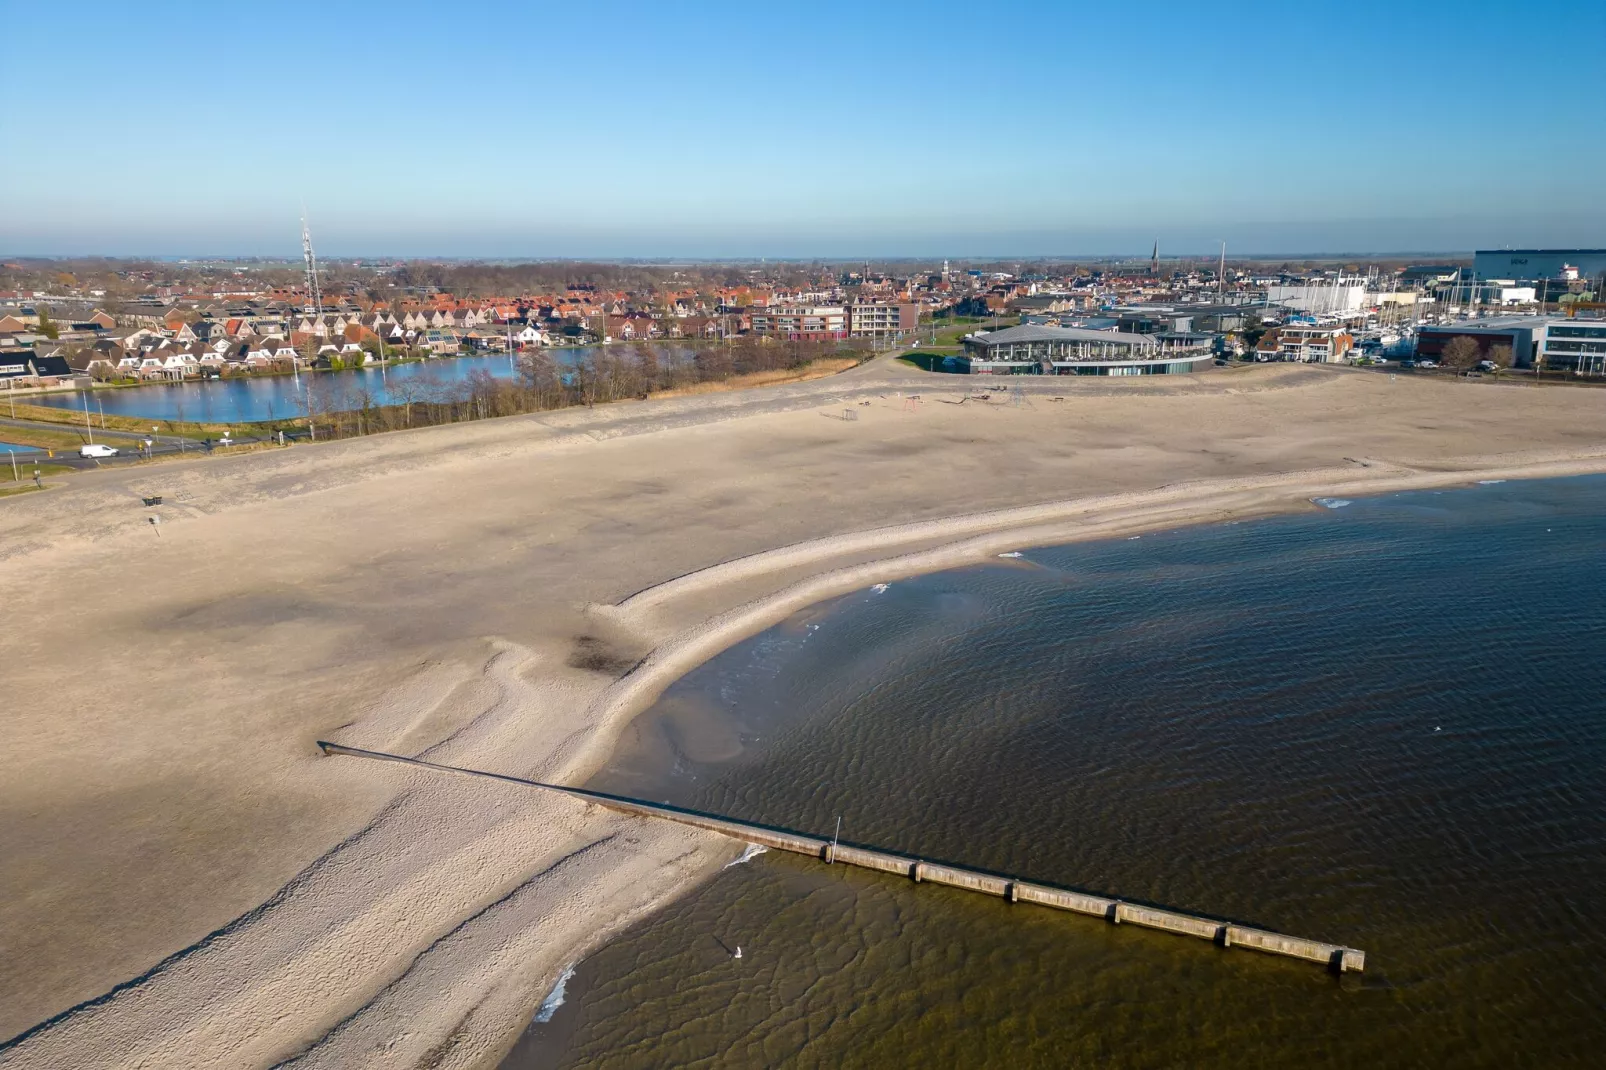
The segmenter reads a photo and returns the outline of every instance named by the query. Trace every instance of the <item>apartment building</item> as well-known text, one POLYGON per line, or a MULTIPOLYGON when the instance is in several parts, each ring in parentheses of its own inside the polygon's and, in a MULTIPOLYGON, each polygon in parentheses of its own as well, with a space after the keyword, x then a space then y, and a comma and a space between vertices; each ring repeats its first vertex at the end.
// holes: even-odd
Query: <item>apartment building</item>
POLYGON ((752 331, 757 334, 782 338, 811 340, 842 339, 848 337, 849 325, 849 314, 846 306, 814 305, 780 305, 754 310, 751 315, 752 331))
POLYGON ((911 303, 858 302, 849 307, 849 331, 852 338, 894 338, 914 331, 918 323, 918 306, 911 303))
POLYGON ((1353 338, 1343 328, 1308 325, 1288 325, 1268 331, 1256 345, 1257 360, 1304 362, 1310 363, 1342 361, 1354 346, 1353 338))

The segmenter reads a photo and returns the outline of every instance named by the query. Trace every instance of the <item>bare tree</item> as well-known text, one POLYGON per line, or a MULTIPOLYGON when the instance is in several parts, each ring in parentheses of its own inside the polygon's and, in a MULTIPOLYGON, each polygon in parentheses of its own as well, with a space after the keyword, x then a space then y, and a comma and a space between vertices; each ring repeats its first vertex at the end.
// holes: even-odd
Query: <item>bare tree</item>
POLYGON ((1469 335, 1458 335, 1450 340, 1444 347, 1441 354, 1441 362, 1447 367, 1460 370, 1471 368, 1481 357, 1482 350, 1477 340, 1469 335))

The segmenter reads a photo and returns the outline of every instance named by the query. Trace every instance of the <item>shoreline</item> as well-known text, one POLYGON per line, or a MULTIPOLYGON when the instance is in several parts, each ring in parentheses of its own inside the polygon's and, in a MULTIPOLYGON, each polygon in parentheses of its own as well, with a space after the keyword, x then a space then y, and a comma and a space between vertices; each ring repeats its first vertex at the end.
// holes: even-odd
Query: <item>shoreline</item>
MULTIPOLYGON (((615 605, 590 608, 627 626, 650 624, 630 615, 647 614, 670 600, 715 589, 734 579, 871 547, 887 548, 948 534, 965 534, 963 541, 866 563, 834 569, 743 605, 680 634, 602 696, 593 709, 605 729, 581 758, 587 770, 582 783, 606 764, 622 732, 676 681, 729 648, 778 624, 805 608, 883 583, 994 562, 1004 552, 1122 538, 1202 524, 1259 519, 1321 509, 1312 498, 1369 498, 1411 491, 1449 488, 1468 489, 1489 481, 1538 480, 1606 474, 1606 452, 1594 456, 1332 482, 1319 478, 1327 473, 1313 472, 1215 488, 1188 483, 1148 495, 1116 495, 1113 500, 1081 499, 872 530, 769 551, 688 574, 644 590, 615 605), (1252 499, 1223 507, 1224 499, 1248 493, 1252 499)), ((539 1007, 545 1008, 576 969, 629 925, 609 925, 579 945, 542 995, 539 1007)), ((735 861, 725 861, 691 877, 627 924, 646 919, 675 900, 693 893, 724 870, 750 856, 745 852, 735 861)), ((500 1053, 480 1065, 498 1067, 535 1020, 530 1017, 500 1053)))
POLYGON ((489 1065, 514 1044, 561 972, 626 926, 705 880, 740 852, 722 838, 651 828, 573 803, 437 782, 401 768, 357 768, 316 757, 315 738, 557 782, 582 783, 604 763, 627 724, 687 670, 804 606, 879 582, 987 561, 1006 551, 1317 507, 1309 499, 1606 471, 1606 416, 1568 392, 1495 391, 1296 368, 1070 395, 1062 405, 907 405, 906 382, 875 362, 836 378, 760 392, 487 421, 143 472, 105 470, 0 516, 0 574, 12 595, 0 619, 21 637, 6 719, 17 774, 0 794, 0 848, 18 860, 0 888, 0 924, 17 935, 0 986, 14 998, 0 1027, 0 1065, 489 1065), (137 500, 147 487, 169 494, 158 543, 137 500), (858 422, 837 420, 846 395, 862 402, 858 422))
POLYGON ((619 730, 651 705, 670 684, 721 652, 809 606, 874 585, 987 562, 1008 551, 1110 539, 1212 522, 1253 519, 1320 508, 1311 499, 1373 497, 1400 492, 1477 485, 1480 481, 1548 479, 1606 473, 1605 448, 1596 454, 1515 465, 1508 462, 1437 472, 1395 472, 1367 479, 1339 479, 1342 470, 1316 471, 1254 481, 1229 480, 1217 487, 1190 482, 1152 492, 1063 501, 876 529, 807 542, 712 566, 639 592, 616 604, 587 607, 594 619, 643 631, 657 630, 659 613, 677 599, 692 599, 738 582, 799 568, 826 566, 825 570, 770 595, 748 601, 670 638, 600 697, 590 712, 614 731, 584 752, 583 766, 591 772, 605 764, 619 730), (861 552, 878 552, 941 539, 941 545, 856 564, 830 567, 831 560, 861 552))

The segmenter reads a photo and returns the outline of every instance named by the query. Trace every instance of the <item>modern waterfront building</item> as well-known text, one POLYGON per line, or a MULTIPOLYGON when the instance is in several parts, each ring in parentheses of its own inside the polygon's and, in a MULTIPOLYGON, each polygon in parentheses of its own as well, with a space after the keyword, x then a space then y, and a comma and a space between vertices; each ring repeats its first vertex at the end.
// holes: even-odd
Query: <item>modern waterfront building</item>
POLYGON ((1540 342, 1544 370, 1569 371, 1577 375, 1606 376, 1606 320, 1557 319, 1547 323, 1540 342))
POLYGON ((1148 335, 1027 324, 992 332, 979 332, 964 339, 965 354, 957 360, 962 369, 973 374, 1136 375, 1192 372, 1196 366, 1214 358, 1209 348, 1196 352, 1163 349, 1160 343, 1148 335))
POLYGON ((1513 250, 1480 250, 1475 253, 1474 276, 1477 280, 1502 279, 1517 281, 1570 281, 1567 277, 1586 280, 1598 278, 1606 273, 1606 249, 1517 249, 1513 250))
POLYGON ((782 305, 755 310, 751 317, 753 332, 761 335, 791 339, 808 340, 842 339, 848 337, 848 310, 843 306, 801 305, 782 305))
POLYGON ((914 331, 918 324, 918 306, 912 303, 857 302, 849 307, 849 335, 855 338, 894 338, 914 331))

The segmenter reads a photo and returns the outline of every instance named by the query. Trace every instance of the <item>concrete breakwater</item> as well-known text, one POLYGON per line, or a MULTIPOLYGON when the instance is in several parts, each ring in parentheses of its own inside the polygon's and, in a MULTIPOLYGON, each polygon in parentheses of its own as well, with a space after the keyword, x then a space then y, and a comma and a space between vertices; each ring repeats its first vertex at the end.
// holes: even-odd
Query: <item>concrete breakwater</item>
POLYGON ((746 843, 813 857, 829 864, 841 863, 898 875, 919 882, 938 884, 1000 897, 1011 903, 1028 903, 1103 918, 1113 924, 1129 924, 1209 940, 1223 947, 1242 947, 1319 963, 1338 973, 1364 970, 1366 954, 1361 950, 1174 911, 1045 885, 793 832, 602 793, 320 741, 317 745, 324 753, 396 762, 437 771, 492 779, 557 792, 622 813, 677 822, 718 833, 746 843))

